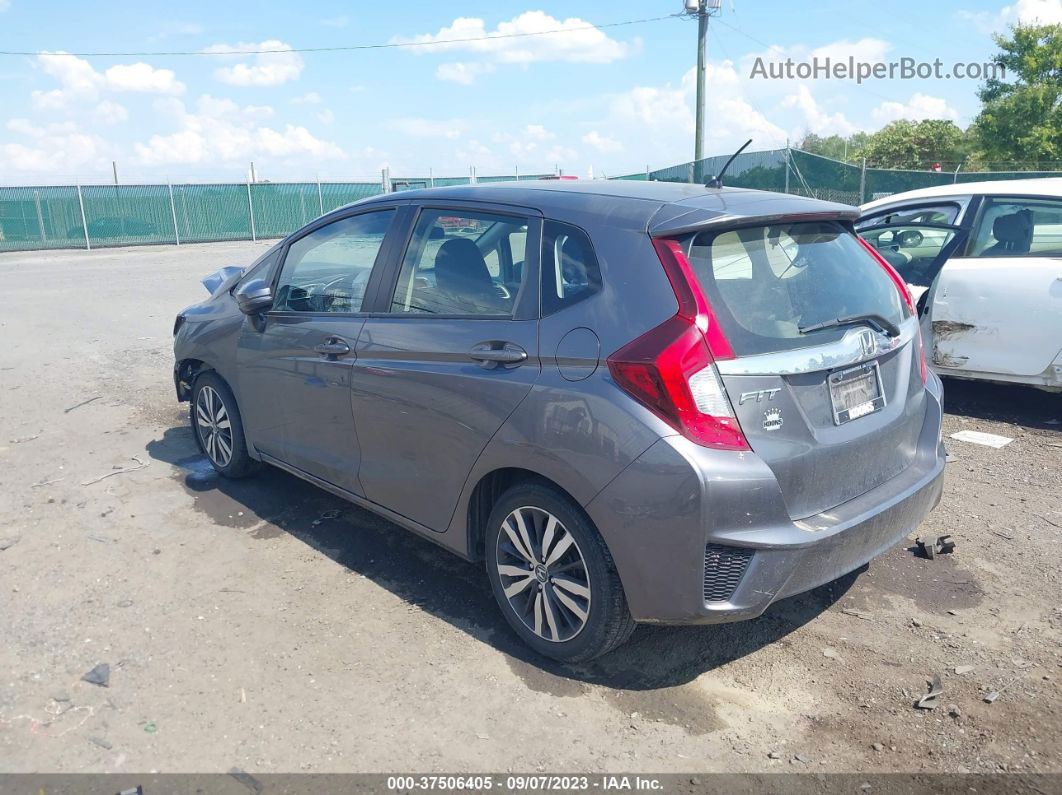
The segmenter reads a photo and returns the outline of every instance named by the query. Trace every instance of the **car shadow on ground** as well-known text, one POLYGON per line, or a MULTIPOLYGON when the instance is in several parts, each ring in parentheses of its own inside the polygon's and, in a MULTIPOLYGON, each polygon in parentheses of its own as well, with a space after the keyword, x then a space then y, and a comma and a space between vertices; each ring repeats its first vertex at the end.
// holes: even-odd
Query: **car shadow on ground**
POLYGON ((482 563, 470 563, 382 518, 273 467, 265 467, 253 477, 237 481, 218 477, 196 448, 189 428, 172 428, 145 448, 153 458, 176 466, 174 478, 195 498, 195 507, 219 525, 250 533, 254 538, 274 538, 285 532, 358 574, 368 578, 411 604, 466 632, 509 656, 511 666, 532 688, 564 692, 565 681, 632 690, 648 690, 685 684, 703 673, 750 654, 785 637, 825 611, 851 588, 859 571, 807 593, 781 601, 756 620, 724 625, 676 627, 642 625, 627 644, 600 660, 580 665, 565 665, 541 656, 525 646, 503 619, 494 600, 482 563))
POLYGON ((946 413, 956 416, 1012 423, 1028 428, 1062 431, 1062 394, 1049 392, 1031 387, 1019 385, 999 384, 950 378, 945 378, 944 383, 944 408, 946 413))

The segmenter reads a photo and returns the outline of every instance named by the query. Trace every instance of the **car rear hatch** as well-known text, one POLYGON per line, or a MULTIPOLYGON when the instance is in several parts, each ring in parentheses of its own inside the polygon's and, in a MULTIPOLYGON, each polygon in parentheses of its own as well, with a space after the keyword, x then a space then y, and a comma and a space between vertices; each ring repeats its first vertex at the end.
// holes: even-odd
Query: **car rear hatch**
POLYGON ((903 471, 914 460, 926 410, 924 363, 916 318, 903 281, 852 232, 850 209, 739 219, 721 217, 690 225, 691 218, 653 231, 658 250, 667 242, 707 316, 700 321, 717 375, 696 374, 687 381, 697 405, 720 414, 729 411, 734 429, 775 474, 792 520, 819 514, 871 490, 903 471), (697 395, 713 378, 727 398, 701 401, 697 395))

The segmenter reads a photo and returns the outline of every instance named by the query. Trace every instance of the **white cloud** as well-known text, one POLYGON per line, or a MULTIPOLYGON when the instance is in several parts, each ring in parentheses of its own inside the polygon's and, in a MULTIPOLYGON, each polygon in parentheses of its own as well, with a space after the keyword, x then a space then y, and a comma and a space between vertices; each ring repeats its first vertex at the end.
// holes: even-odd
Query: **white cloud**
POLYGON ((166 69, 157 69, 146 63, 121 64, 110 67, 104 72, 97 71, 87 60, 66 54, 45 52, 37 55, 36 66, 59 82, 61 88, 45 91, 36 90, 31 93, 31 99, 35 107, 44 110, 60 109, 76 101, 95 102, 103 91, 179 94, 185 90, 184 84, 177 80, 173 71, 166 69))
POLYGON ((509 152, 517 158, 525 161, 529 158, 546 158, 544 148, 547 143, 556 139, 557 135, 540 124, 528 124, 515 134, 507 132, 499 131, 492 135, 492 142, 499 144, 506 145, 509 152))
POLYGON ((82 99, 91 101, 96 99, 100 90, 106 81, 103 75, 95 70, 87 60, 60 53, 43 52, 36 57, 36 66, 60 83, 61 88, 44 92, 34 90, 31 95, 33 103, 36 107, 43 109, 52 109, 62 107, 70 101, 82 99))
POLYGON ((858 127, 852 123, 840 112, 830 113, 822 109, 807 84, 799 84, 795 93, 788 96, 782 103, 784 107, 797 109, 803 114, 806 130, 821 135, 831 135, 836 134, 844 136, 850 135, 857 131, 858 127))
POLYGON ((493 72, 495 67, 491 63, 473 62, 441 63, 436 70, 436 75, 438 79, 466 85, 472 84, 479 76, 493 72))
POLYGON ((327 108, 324 108, 316 114, 316 118, 323 124, 332 124, 334 121, 334 114, 332 110, 327 108))
POLYGON ((6 12, 10 7, 10 0, 0 0, 0 13, 6 12))
POLYGON ((582 136, 582 141, 602 153, 613 153, 623 150, 623 145, 612 137, 604 136, 595 130, 582 136))
POLYGON ((173 71, 168 69, 157 69, 145 63, 140 62, 134 64, 118 65, 108 68, 104 74, 107 87, 116 91, 143 92, 169 94, 180 94, 184 92, 185 88, 184 84, 177 80, 173 71))
POLYGON ((347 27, 350 21, 348 16, 343 15, 329 18, 321 20, 321 24, 326 27, 341 29, 347 27))
POLYGON ((240 106, 231 100, 203 95, 198 101, 195 112, 188 112, 178 100, 161 100, 155 104, 158 115, 172 117, 178 127, 173 133, 152 135, 147 142, 135 143, 134 148, 136 162, 146 166, 232 163, 265 157, 283 158, 298 158, 301 164, 308 159, 329 160, 347 158, 342 149, 334 143, 316 138, 303 126, 288 124, 281 130, 259 125, 257 119, 273 114, 268 106, 240 106))
POLYGON ((291 103, 296 105, 309 104, 321 104, 322 99, 319 93, 315 91, 312 91, 292 99, 291 103))
MULTIPOLYGON (((215 70, 214 74, 217 79, 228 84, 240 86, 274 86, 298 79, 304 67, 304 61, 298 53, 290 52, 265 52, 251 56, 249 61, 245 60, 231 66, 221 67, 215 70)), ((290 45, 279 40, 274 39, 255 43, 239 43, 235 45, 219 44, 206 48, 203 52, 219 54, 230 54, 235 58, 240 58, 239 51, 289 49, 290 45)))
POLYGON ((930 119, 940 119, 957 121, 959 117, 958 112, 948 104, 945 99, 931 96, 920 93, 914 93, 909 101, 905 103, 890 101, 883 102, 872 111, 873 118, 880 123, 884 124, 901 119, 919 120, 930 119))
POLYGON ((393 119, 388 125, 393 129, 408 136, 415 137, 455 139, 461 136, 468 127, 468 123, 461 119, 441 120, 432 120, 414 117, 393 119))
POLYGON ((1010 26, 1020 24, 1028 25, 1037 24, 1062 24, 1062 3, 1057 0, 1019 0, 1011 5, 1004 6, 999 12, 972 12, 963 10, 956 13, 959 18, 971 21, 984 34, 1002 32, 1010 26))
POLYGON ((524 128, 523 133, 525 137, 537 141, 548 141, 556 138, 556 135, 548 130, 543 125, 535 124, 529 124, 524 128))
POLYGON ((102 124, 109 125, 117 124, 126 122, 129 117, 128 110, 122 105, 116 102, 109 100, 103 100, 96 107, 92 114, 94 120, 102 124))
POLYGON ((869 37, 853 41, 843 39, 811 50, 810 57, 821 60, 829 58, 834 62, 845 61, 852 57, 855 61, 875 63, 884 61, 887 54, 892 48, 891 44, 880 39, 869 37))
MULTIPOLYGON (((613 137, 620 141, 636 141, 643 160, 672 163, 688 159, 692 153, 693 145, 696 69, 690 69, 683 76, 680 85, 638 86, 612 98, 609 117, 605 120, 613 137)), ((745 84, 730 60, 719 63, 708 63, 706 80, 711 88, 710 107, 705 119, 705 149, 707 153, 719 153, 731 150, 749 138, 753 138, 755 148, 765 149, 783 145, 786 139, 786 132, 771 121, 752 104, 745 93, 745 84)))
POLYGON ((106 142, 98 136, 83 131, 72 122, 55 123, 38 126, 25 119, 17 118, 6 123, 7 130, 32 139, 27 143, 14 143, 0 144, 0 158, 12 172, 35 173, 72 174, 101 168, 109 161, 106 142))
POLYGON ((488 30, 482 18, 460 17, 436 33, 393 38, 391 43, 429 45, 412 47, 407 50, 417 56, 459 51, 479 54, 502 63, 527 64, 538 61, 552 61, 608 63, 627 56, 639 48, 639 42, 629 43, 617 41, 584 20, 575 17, 560 20, 538 10, 523 12, 509 21, 500 22, 494 30, 488 30), (545 31, 560 31, 547 35, 519 35, 524 34, 540 34, 545 31))

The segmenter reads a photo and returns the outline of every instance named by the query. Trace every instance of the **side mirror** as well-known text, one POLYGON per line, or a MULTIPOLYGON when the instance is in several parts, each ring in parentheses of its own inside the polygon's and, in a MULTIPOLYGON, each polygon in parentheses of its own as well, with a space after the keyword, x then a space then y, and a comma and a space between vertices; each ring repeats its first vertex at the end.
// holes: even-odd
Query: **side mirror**
POLYGON ((247 315, 256 315, 271 308, 273 304, 273 297, 271 285, 263 279, 251 279, 234 290, 233 296, 241 312, 247 315))

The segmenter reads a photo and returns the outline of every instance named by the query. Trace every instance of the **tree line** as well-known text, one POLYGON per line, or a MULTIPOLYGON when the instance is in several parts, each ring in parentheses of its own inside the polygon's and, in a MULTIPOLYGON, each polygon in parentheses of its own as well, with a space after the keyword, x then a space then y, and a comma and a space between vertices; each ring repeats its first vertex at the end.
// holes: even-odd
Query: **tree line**
POLYGON ((1032 170, 1062 170, 1062 25, 1018 25, 1007 34, 993 36, 999 51, 992 60, 1005 68, 1006 80, 989 79, 977 90, 982 110, 966 130, 947 120, 897 120, 872 133, 858 132, 850 136, 806 134, 796 147, 804 151, 856 164, 865 158, 869 167, 929 170, 939 165, 942 171, 1032 170))

